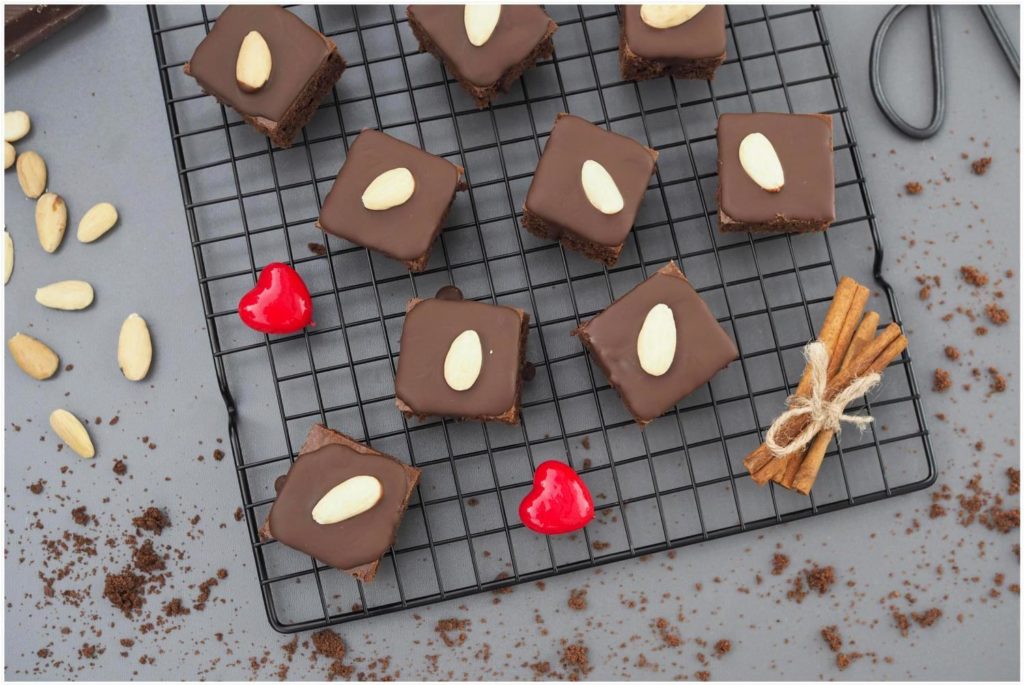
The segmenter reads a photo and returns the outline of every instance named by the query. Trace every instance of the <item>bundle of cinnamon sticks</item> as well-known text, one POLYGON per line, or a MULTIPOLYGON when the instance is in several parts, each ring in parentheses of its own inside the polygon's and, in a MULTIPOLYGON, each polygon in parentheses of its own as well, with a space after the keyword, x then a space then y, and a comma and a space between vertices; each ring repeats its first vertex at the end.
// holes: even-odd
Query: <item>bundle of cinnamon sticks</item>
MULTIPOLYGON (((888 365, 903 352, 908 342, 895 322, 877 332, 879 315, 874 311, 864 312, 870 294, 868 289, 849 277, 843 277, 838 285, 818 336, 828 353, 827 385, 824 392, 824 400, 829 401, 850 386, 852 382, 869 374, 881 374, 888 365)), ((761 486, 771 481, 806 495, 812 489, 833 434, 833 430, 823 429, 815 435, 806 448, 779 457, 763 443, 745 458, 744 463, 753 481, 761 486)), ((776 443, 784 448, 810 424, 811 419, 805 414, 788 418, 776 433, 776 443)), ((794 397, 807 398, 812 394, 812 365, 807 363, 794 397)))

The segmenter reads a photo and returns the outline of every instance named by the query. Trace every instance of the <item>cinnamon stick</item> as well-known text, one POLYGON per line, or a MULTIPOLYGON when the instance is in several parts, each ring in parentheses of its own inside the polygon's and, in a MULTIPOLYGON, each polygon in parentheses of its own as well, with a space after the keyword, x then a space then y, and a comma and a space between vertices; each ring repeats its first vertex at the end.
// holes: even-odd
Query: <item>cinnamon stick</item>
MULTIPOLYGON (((819 331, 818 340, 823 342, 831 355, 834 350, 840 333, 844 325, 859 284, 853 278, 843 277, 838 284, 831 303, 819 331)), ((762 445, 744 458, 744 465, 758 484, 764 484, 774 472, 774 465, 769 462, 778 460, 762 445), (766 465, 773 467, 772 473, 763 473, 766 465)), ((811 390, 810 365, 806 365, 794 395, 807 397, 811 390)))
MULTIPOLYGON (((805 495, 809 493, 817 477, 828 443, 832 437, 832 431, 824 431, 817 436, 808 451, 808 456, 801 465, 793 480, 792 488, 805 495), (824 441, 819 446, 819 441, 824 441)), ((890 363, 903 352, 907 344, 906 336, 900 335, 887 346, 868 368, 867 373, 877 373, 881 374, 890 363)))
MULTIPOLYGON (((816 436, 804 454, 797 459, 793 459, 787 466, 780 484, 789 489, 794 489, 794 484, 799 474, 803 474, 803 481, 812 484, 816 478, 828 446, 832 439, 834 432, 830 430, 824 430, 816 436)), ((865 315, 856 330, 840 366, 840 370, 848 368, 854 357, 860 353, 875 336, 879 320, 879 313, 871 311, 865 315)))

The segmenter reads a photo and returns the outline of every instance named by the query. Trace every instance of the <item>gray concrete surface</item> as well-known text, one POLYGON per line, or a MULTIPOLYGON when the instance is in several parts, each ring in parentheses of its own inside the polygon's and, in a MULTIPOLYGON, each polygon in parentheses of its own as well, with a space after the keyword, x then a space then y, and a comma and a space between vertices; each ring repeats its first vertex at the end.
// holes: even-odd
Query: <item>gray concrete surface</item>
MULTIPOLYGON (((20 329, 51 343, 74 368, 45 383, 32 382, 5 356, 5 676, 9 679, 238 679, 275 677, 286 639, 266 623, 247 537, 232 515, 240 499, 231 462, 210 459, 227 419, 215 386, 145 10, 140 6, 95 9, 58 41, 39 48, 6 69, 5 108, 30 111, 35 129, 17 148, 39 150, 49 163, 51 186, 66 198, 74 221, 93 201, 110 200, 121 209, 120 225, 99 243, 83 246, 70 234, 56 256, 44 255, 34 237, 31 203, 22 198, 12 171, 5 174, 5 222, 17 245, 14 276, 5 289, 5 335, 20 329), (78 609, 60 597, 46 601, 40 579, 43 541, 71 525, 69 509, 83 504, 99 518, 98 540, 123 530, 128 516, 150 503, 166 508, 175 523, 156 542, 185 551, 166 590, 149 604, 196 594, 193 586, 223 566, 231 571, 207 608, 145 635, 102 600, 102 572, 78 568, 92 596, 78 609), (118 373, 115 352, 118 325, 133 310, 148 319, 158 352, 148 381, 130 385, 118 373), (90 427, 100 452, 91 463, 59 450, 45 418, 56 405, 105 421, 90 427), (97 301, 87 313, 47 312, 32 301, 33 288, 63 278, 88 278, 97 288, 97 301), (125 454, 130 472, 118 488, 110 466, 125 454), (78 656, 84 642, 107 648, 93 660, 78 656), (26 490, 39 477, 49 481, 42 496, 26 490), (116 641, 131 634, 137 643, 126 651, 116 641)), ((1019 674, 1019 596, 1006 588, 1019 580, 1018 536, 958 524, 953 500, 948 516, 929 520, 930 490, 832 515, 549 580, 543 590, 530 584, 496 597, 490 594, 342 626, 350 664, 363 671, 381 655, 391 659, 383 673, 404 678, 531 678, 533 661, 558 662, 562 639, 587 644, 593 678, 691 678, 706 670, 713 679, 1016 679, 1019 674), (788 601, 787 582, 808 560, 834 565, 839 580, 827 596, 788 601), (851 650, 873 654, 839 672, 818 631, 836 624, 851 650), (890 617, 890 604, 912 612, 937 605, 944 616, 930 629, 915 626, 902 638, 890 617), (435 622, 452 616, 471 620, 466 643, 450 649, 438 641, 435 622), (684 641, 667 647, 652 622, 667 617, 684 641), (565 605, 571 589, 587 587, 588 609, 576 613, 565 605), (784 576, 769 575, 771 555, 779 549, 793 560, 784 576), (721 638, 732 640, 730 654, 700 662, 721 638), (1002 588, 992 588, 996 573, 1006 574, 1002 588)), ((928 414, 944 413, 948 420, 930 420, 940 482, 959 494, 975 472, 990 491, 1006 493, 1006 466, 1019 466, 1019 292, 1016 275, 975 294, 958 280, 959 265, 978 264, 996 280, 1008 269, 1019 271, 1019 88, 976 9, 943 7, 950 107, 945 129, 931 142, 907 141, 885 123, 870 97, 866 67, 870 36, 885 8, 845 6, 825 10, 888 258, 887 273, 899 294, 928 414), (1012 322, 979 338, 967 316, 940 319, 959 305, 980 311, 1000 287, 1012 322), (929 389, 931 371, 941 365, 973 389, 939 395, 929 389), (971 379, 970 368, 995 366, 1010 379, 1007 393, 986 397, 987 378, 971 379), (929 301, 919 301, 917 275, 942 276, 929 301), (972 175, 968 161, 986 154, 995 160, 985 176, 972 175), (957 344, 964 354, 959 365, 942 357, 944 345, 957 344), (925 182, 924 194, 905 198, 904 183, 925 182)), ((923 15, 915 10, 891 33, 887 82, 897 104, 912 120, 923 121, 929 98, 923 15)), ((301 648, 288 673, 291 678, 324 678, 325 662, 312 663, 301 648)), ((95 566, 119 568, 125 551, 99 545, 95 566)), ((1018 9, 1001 6, 998 11, 1017 41, 1018 9)))

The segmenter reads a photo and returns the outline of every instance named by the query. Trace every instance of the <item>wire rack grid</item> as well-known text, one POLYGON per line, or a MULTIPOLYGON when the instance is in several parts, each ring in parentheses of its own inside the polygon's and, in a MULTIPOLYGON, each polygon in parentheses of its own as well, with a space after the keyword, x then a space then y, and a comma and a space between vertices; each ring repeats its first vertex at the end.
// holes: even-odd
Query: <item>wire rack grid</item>
POLYGON ((802 348, 824 316, 845 256, 852 272, 869 252, 882 294, 876 305, 899 322, 894 292, 881 277, 882 252, 855 139, 821 13, 817 7, 728 6, 728 58, 713 81, 622 82, 617 65, 618 24, 615 7, 549 6, 559 26, 554 57, 539 64, 491 107, 480 111, 433 57, 420 53, 401 9, 393 6, 301 6, 290 10, 336 41, 350 66, 291 149, 276 149, 182 74, 182 66, 215 20, 218 7, 149 7, 151 27, 217 381, 229 413, 229 435, 261 589, 270 623, 279 631, 296 632, 486 591, 829 512, 921 489, 934 482, 935 468, 909 354, 895 362, 882 389, 862 406, 876 419, 868 430, 832 446, 811 498, 752 483, 741 464, 800 377, 802 348), (310 426, 319 421, 418 466, 424 474, 391 551, 384 557, 376 581, 366 585, 257 534, 274 498, 273 481, 287 470, 310 426), (405 302, 452 283, 472 299, 518 306, 532 314, 527 354, 538 373, 525 387, 521 425, 405 421, 394 405, 394 376, 405 302), (638 430, 602 374, 568 333, 671 259, 676 259, 740 349, 741 359, 644 430, 638 430), (815 111, 835 115, 837 221, 827 233, 798 236, 717 233, 715 123, 725 111, 815 111), (556 113, 575 113, 659 150, 658 169, 619 264, 607 269, 519 229, 519 209, 556 113), (470 188, 457 199, 426 271, 412 275, 393 262, 317 231, 312 223, 354 136, 365 126, 384 130, 465 167, 470 188), (538 463, 550 458, 569 460, 594 492, 598 513, 595 522, 576 535, 545 539, 521 527, 515 510, 538 463), (249 331, 237 320, 236 304, 263 264, 284 259, 297 268, 313 292, 316 324, 300 333, 272 338, 249 331))

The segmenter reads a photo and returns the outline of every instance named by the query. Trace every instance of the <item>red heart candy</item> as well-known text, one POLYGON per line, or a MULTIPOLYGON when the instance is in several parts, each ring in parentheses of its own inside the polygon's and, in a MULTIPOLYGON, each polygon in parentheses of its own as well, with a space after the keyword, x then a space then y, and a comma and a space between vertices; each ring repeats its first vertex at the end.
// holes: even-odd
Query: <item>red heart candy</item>
POLYGON ((245 294, 239 302, 239 316, 246 325, 257 331, 270 334, 278 334, 295 332, 310 324, 312 316, 312 304, 309 292, 304 282, 297 272, 286 264, 274 262, 266 265, 262 271, 254 288, 245 294))
POLYGON ((561 534, 581 529, 594 518, 594 506, 592 498, 586 485, 572 468, 560 461, 547 461, 539 465, 534 475, 534 483, 533 488, 520 503, 519 510, 520 519, 527 527, 536 532, 548 535, 561 534))

